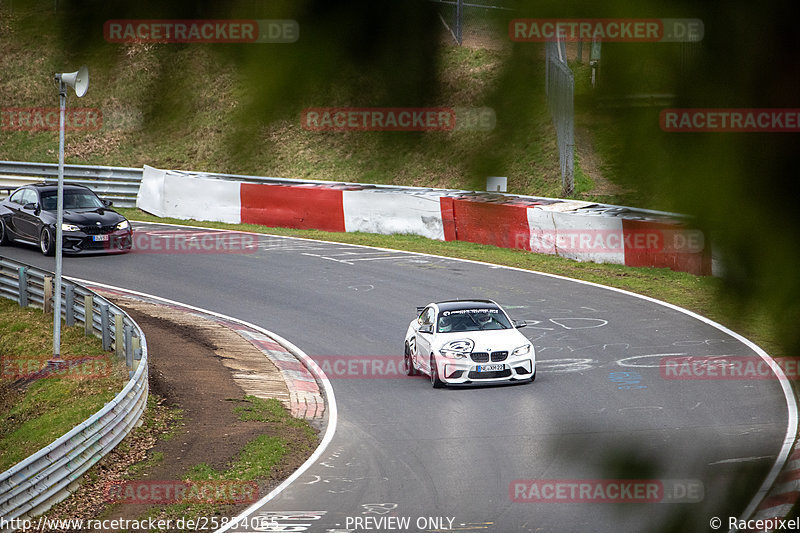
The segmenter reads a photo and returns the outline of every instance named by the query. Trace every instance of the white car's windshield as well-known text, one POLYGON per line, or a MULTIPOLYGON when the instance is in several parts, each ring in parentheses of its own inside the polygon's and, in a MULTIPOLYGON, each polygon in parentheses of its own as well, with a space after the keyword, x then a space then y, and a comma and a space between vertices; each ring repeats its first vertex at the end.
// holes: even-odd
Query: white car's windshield
POLYGON ((495 330, 514 328, 507 318, 499 309, 486 308, 441 311, 437 323, 437 333, 443 333, 488 330, 495 330))

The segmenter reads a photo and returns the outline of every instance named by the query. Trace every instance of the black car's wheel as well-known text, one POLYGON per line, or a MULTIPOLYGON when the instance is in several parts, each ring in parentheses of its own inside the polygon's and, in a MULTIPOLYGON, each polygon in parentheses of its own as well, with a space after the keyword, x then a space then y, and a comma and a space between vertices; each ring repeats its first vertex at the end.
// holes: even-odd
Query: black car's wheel
POLYGON ((412 355, 409 346, 407 342, 405 345, 403 364, 403 370, 406 376, 414 376, 418 375, 418 370, 414 367, 411 355, 412 355))
POLYGON ((435 361, 435 357, 431 354, 430 365, 430 377, 433 388, 440 388, 444 387, 445 383, 439 378, 438 373, 438 369, 435 361))
POLYGON ((53 231, 48 227, 44 227, 40 234, 39 243, 41 252, 46 256, 50 256, 54 255, 55 251, 55 239, 53 235, 53 231))
POLYGON ((0 245, 2 245, 6 244, 9 240, 8 238, 5 224, 2 218, 0 218, 0 245))

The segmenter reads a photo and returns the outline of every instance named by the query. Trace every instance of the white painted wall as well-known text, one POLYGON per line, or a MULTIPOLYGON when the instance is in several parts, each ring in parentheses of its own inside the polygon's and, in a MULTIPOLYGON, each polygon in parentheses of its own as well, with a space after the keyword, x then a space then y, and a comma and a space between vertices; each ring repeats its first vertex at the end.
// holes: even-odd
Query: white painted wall
POLYGON ((180 219, 192 219, 233 223, 241 223, 241 186, 239 182, 215 179, 208 179, 189 175, 167 172, 164 181, 164 208, 168 216, 180 219))
POLYGON ((166 171, 144 165, 142 180, 137 195, 136 207, 157 216, 166 216, 164 205, 164 178, 166 171))
POLYGON ((343 206, 346 232, 359 231, 383 234, 413 234, 439 240, 445 240, 440 206, 439 195, 422 193, 414 194, 404 191, 360 190, 343 191, 343 206))

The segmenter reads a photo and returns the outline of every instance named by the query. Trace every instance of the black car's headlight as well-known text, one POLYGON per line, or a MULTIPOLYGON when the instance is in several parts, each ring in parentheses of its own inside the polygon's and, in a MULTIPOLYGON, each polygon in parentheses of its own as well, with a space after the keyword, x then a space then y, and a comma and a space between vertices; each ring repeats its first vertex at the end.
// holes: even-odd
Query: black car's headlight
POLYGON ((129 222, 126 220, 124 220, 120 222, 115 226, 116 231, 117 230, 124 230, 129 228, 130 226, 129 222))
POLYGON ((469 339, 463 339, 450 342, 441 347, 439 351, 442 356, 455 359, 460 359, 468 357, 474 346, 474 342, 469 339))
POLYGON ((513 356, 520 356, 529 354, 531 350, 532 346, 531 344, 525 344, 514 349, 511 354, 513 356))
POLYGON ((80 227, 74 224, 62 223, 61 227, 62 231, 72 232, 76 232, 81 231, 80 227))

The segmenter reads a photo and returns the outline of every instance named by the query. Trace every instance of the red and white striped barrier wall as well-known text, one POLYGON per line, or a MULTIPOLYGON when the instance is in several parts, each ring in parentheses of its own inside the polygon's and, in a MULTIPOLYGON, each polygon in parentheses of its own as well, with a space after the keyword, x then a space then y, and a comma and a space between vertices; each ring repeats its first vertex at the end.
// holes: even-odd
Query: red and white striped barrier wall
POLYGON ((471 242, 561 256, 576 260, 650 267, 665 267, 698 275, 711 275, 711 253, 700 232, 687 228, 664 214, 647 215, 627 208, 553 199, 461 191, 272 179, 271 183, 254 183, 200 176, 145 167, 136 206, 157 216, 331 231, 357 231, 386 234, 413 234, 439 240, 471 242))

